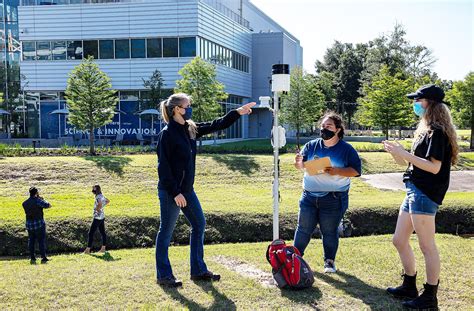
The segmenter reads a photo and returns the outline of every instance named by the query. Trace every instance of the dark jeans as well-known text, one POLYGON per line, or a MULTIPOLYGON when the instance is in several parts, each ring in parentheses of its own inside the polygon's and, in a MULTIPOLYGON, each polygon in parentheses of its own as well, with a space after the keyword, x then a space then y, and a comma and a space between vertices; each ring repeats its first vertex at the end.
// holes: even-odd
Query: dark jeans
POLYGON ((35 230, 28 230, 28 237, 29 235, 28 245, 31 259, 35 259, 35 243, 36 239, 38 241, 40 253, 42 258, 46 258, 46 227, 44 226, 40 228, 35 230))
POLYGON ((105 231, 105 219, 99 220, 94 218, 89 231, 88 238, 88 248, 92 247, 94 235, 98 227, 100 233, 102 237, 102 246, 106 246, 107 237, 105 231))
POLYGON ((331 192, 322 197, 314 197, 304 191, 300 200, 300 207, 298 219, 298 223, 294 239, 295 246, 303 255, 306 248, 317 225, 319 224, 322 238, 324 253, 324 260, 328 259, 335 260, 339 239, 338 226, 348 206, 348 192, 331 192))
POLYGON ((158 279, 164 279, 174 277, 168 255, 168 250, 172 235, 180 212, 181 210, 191 225, 190 244, 190 255, 191 275, 201 275, 207 272, 207 267, 204 261, 204 242, 205 218, 199 200, 194 192, 183 194, 187 202, 187 206, 181 209, 176 204, 173 197, 166 190, 159 190, 158 194, 160 202, 160 226, 156 241, 156 267, 158 279))

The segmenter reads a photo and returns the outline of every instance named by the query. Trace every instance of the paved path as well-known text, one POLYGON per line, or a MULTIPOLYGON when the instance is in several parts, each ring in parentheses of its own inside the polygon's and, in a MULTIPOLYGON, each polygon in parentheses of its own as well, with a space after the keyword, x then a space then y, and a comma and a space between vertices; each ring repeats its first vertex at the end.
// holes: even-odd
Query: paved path
MULTIPOLYGON (((403 173, 387 173, 383 174, 362 175, 362 180, 366 181, 372 186, 380 189, 397 190, 405 190, 405 186, 402 181, 402 177, 403 173)), ((452 171, 451 174, 450 186, 448 190, 450 192, 474 192, 474 171, 452 171)))

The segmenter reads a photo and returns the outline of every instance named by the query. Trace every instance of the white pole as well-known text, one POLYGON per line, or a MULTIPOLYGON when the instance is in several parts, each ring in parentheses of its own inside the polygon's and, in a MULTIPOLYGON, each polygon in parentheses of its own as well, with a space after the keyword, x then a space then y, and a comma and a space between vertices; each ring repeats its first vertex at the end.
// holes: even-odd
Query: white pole
POLYGON ((274 155, 274 171, 273 194, 273 240, 279 239, 279 174, 278 170, 279 146, 278 123, 278 92, 274 92, 274 120, 273 133, 274 155))

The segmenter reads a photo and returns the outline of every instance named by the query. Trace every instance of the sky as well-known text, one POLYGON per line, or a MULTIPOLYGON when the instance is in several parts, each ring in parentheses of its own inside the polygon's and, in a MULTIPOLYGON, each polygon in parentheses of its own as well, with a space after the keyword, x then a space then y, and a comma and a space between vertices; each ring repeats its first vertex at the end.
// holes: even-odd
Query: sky
POLYGON ((350 43, 365 43, 383 33, 390 33, 396 23, 402 24, 407 32, 406 38, 413 44, 422 44, 432 50, 434 55, 437 60, 432 69, 436 72, 441 79, 462 80, 469 72, 474 70, 474 0, 331 0, 252 0, 250 1, 297 38, 303 48, 303 68, 309 72, 314 73, 314 64, 316 60, 322 60, 326 50, 337 40, 350 43))

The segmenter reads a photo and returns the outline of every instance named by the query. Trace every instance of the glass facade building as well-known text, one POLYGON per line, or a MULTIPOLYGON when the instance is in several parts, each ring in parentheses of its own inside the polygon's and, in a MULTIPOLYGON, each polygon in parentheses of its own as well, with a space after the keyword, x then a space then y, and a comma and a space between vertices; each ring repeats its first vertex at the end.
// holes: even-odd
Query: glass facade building
MULTIPOLYGON (((265 57, 268 61, 276 63, 291 60, 301 65, 301 54, 285 56, 285 42, 279 42, 279 48, 255 56, 254 41, 261 31, 252 28, 264 27, 291 36, 247 0, 242 0, 240 9, 231 6, 240 1, 218 0, 20 0, 16 1, 8 0, 3 8, 4 24, 2 55, 3 65, 17 68, 16 75, 9 75, 8 86, 16 82, 23 96, 25 112, 23 117, 24 123, 16 122, 17 126, 23 125, 24 131, 16 131, 26 137, 47 139, 83 136, 69 122, 66 114, 51 114, 54 110, 67 108, 64 93, 69 72, 88 56, 93 56, 100 68, 111 77, 113 88, 118 91, 119 103, 112 123, 96 131, 95 136, 113 139, 122 134, 127 141, 136 141, 140 135, 155 135, 164 125, 159 118, 140 117, 147 91, 142 84, 157 68, 162 74, 165 89, 172 90, 180 76, 178 72, 187 63, 197 56, 215 65, 218 80, 225 85, 225 90, 230 96, 221 104, 223 114, 264 94, 254 94, 253 90, 261 81, 255 78, 254 58, 265 57)), ((208 139, 248 138, 253 124, 246 118, 241 118, 240 122, 208 139)), ((266 120, 259 118, 259 126, 271 128, 271 116, 267 110, 266 120)), ((293 49, 300 52, 299 42, 295 39, 293 49)), ((271 75, 271 65, 265 70, 271 75)))

